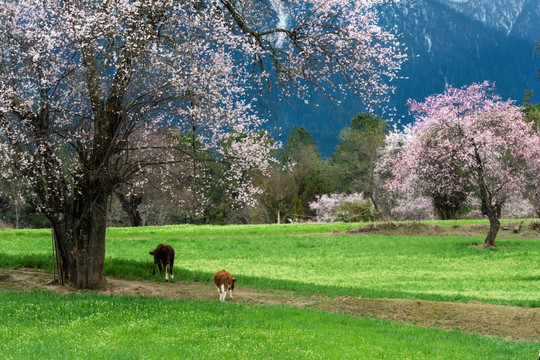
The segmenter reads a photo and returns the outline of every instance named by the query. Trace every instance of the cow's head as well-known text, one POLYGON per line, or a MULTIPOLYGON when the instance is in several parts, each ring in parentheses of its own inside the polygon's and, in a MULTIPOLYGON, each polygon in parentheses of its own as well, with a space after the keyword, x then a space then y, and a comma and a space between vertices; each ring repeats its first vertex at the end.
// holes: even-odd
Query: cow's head
MULTIPOLYGON (((155 254, 155 250, 153 251, 151 251, 148 253, 154 257, 154 264, 158 264, 158 260, 156 255, 155 254)), ((155 275, 156 271, 154 265, 153 271, 153 275, 155 275)))

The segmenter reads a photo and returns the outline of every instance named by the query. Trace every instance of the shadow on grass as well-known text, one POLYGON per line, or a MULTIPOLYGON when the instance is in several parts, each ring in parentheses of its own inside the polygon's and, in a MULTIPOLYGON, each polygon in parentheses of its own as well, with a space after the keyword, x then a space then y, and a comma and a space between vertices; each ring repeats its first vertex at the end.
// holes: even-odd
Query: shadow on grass
MULTIPOLYGON (((355 296, 369 298, 412 299, 452 302, 462 302, 479 301, 493 304, 510 305, 529 307, 540 307, 540 300, 519 300, 509 301, 489 300, 457 294, 453 296, 444 295, 411 293, 404 291, 381 290, 359 287, 346 287, 330 285, 319 285, 294 281, 251 276, 245 276, 241 274, 232 274, 238 279, 235 286, 244 286, 269 291, 275 290, 290 291, 299 295, 319 295, 332 297, 341 296, 355 296)), ((162 276, 156 269, 156 275, 152 274, 155 264, 148 262, 117 259, 111 259, 106 262, 105 269, 105 275, 131 280, 162 280, 162 276)), ((213 284, 214 272, 193 271, 176 266, 174 270, 175 280, 187 283, 197 282, 208 284, 213 284)))
MULTIPOLYGON (((460 302, 479 301, 492 304, 511 305, 530 307, 540 307, 540 300, 509 300, 501 301, 496 299, 488 300, 458 294, 453 296, 432 294, 409 293, 405 291, 381 290, 359 287, 343 287, 331 285, 319 285, 294 281, 233 274, 237 279, 237 286, 244 286, 269 291, 275 290, 290 291, 299 295, 319 295, 332 297, 341 296, 355 296, 367 298, 412 299, 453 302, 460 302)), ((162 276, 152 262, 112 258, 114 259, 106 259, 104 272, 106 276, 110 276, 127 280, 162 280, 162 276)), ((52 257, 44 255, 22 255, 14 256, 0 253, 0 268, 18 268, 22 267, 40 269, 52 272, 52 257)), ((188 283, 196 282, 209 284, 213 282, 214 272, 193 271, 176 266, 174 270, 175 280, 188 283)), ((538 277, 523 277, 516 280, 527 281, 538 281, 538 277)))
POLYGON ((23 267, 28 268, 41 269, 52 272, 53 270, 53 260, 52 256, 48 255, 9 255, 5 253, 0 253, 0 267, 5 268, 19 268, 23 267))

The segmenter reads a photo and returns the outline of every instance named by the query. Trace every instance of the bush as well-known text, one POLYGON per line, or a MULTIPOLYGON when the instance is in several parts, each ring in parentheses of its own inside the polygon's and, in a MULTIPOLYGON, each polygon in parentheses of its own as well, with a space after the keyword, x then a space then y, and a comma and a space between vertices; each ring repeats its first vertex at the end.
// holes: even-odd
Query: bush
MULTIPOLYGON (((310 203, 309 207, 316 212, 316 221, 321 222, 350 221, 355 221, 353 220, 342 220, 357 216, 362 213, 363 209, 359 211, 352 209, 357 206, 353 204, 363 204, 364 209, 366 203, 371 209, 371 205, 370 201, 365 199, 362 193, 354 193, 348 195, 347 194, 335 194, 326 194, 319 196, 315 202, 310 203), (338 219, 337 214, 341 214, 341 219, 338 219), (344 205, 346 203, 350 204, 352 205, 344 205), (339 210, 342 205, 343 209, 339 210)), ((370 218, 373 217, 372 210, 370 211, 370 218)))
POLYGON ((373 221, 374 217, 374 212, 371 204, 368 200, 367 202, 344 202, 340 204, 335 212, 335 216, 338 221, 347 222, 366 222, 373 221))

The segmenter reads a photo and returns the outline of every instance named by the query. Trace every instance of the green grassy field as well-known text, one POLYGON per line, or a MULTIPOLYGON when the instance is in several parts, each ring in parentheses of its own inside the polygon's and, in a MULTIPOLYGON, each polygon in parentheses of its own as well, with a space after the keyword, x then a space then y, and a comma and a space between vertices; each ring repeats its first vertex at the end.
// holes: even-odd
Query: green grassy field
MULTIPOLYGON (((105 359, 206 358, 237 359, 535 359, 540 343, 508 341, 457 332, 408 326, 378 319, 372 319, 278 306, 248 306, 241 303, 222 303, 215 301, 169 300, 157 298, 97 295, 93 293, 62 295, 45 292, 16 293, 0 291, 0 352, 2 358, 25 359, 57 358, 105 359)), ((238 285, 264 289, 284 289, 303 294, 341 295, 390 298, 410 298, 451 301, 477 300, 489 303, 513 304, 540 307, 540 238, 497 239, 498 248, 482 249, 470 245, 482 243, 483 237, 461 236, 350 235, 330 233, 335 227, 342 231, 362 224, 301 224, 297 225, 225 226, 181 226, 111 229, 107 233, 106 258, 106 275, 129 279, 163 280, 160 275, 152 276, 153 258, 147 253, 162 241, 175 247, 175 281, 195 281, 211 284, 213 272, 226 267, 238 280, 238 285)), ((2 230, 0 234, 0 267, 23 267, 52 268, 51 235, 49 230, 2 230)), ((438 223, 451 227, 457 223, 438 223)))
MULTIPOLYGON (((213 227, 177 226, 154 228, 109 229, 106 250, 106 275, 130 279, 159 279, 152 276, 152 257, 147 253, 162 241, 172 245, 176 252, 175 268, 176 280, 210 282, 215 271, 226 268, 239 279, 239 285, 268 289, 293 290, 304 294, 349 295, 368 297, 407 298, 447 301, 478 301, 536 307, 540 306, 540 239, 497 239, 498 247, 493 249, 480 249, 470 245, 482 243, 482 237, 444 237, 322 234, 345 224, 309 224, 305 225, 213 227)), ((24 266, 50 268, 52 263, 50 232, 42 230, 36 231, 0 231, 0 267, 24 266), (10 246, 15 240, 18 246, 10 246)))
POLYGON ((531 359, 536 356, 538 344, 506 341, 473 335, 401 325, 382 320, 361 318, 285 307, 248 307, 238 304, 203 301, 168 300, 152 298, 107 296, 91 294, 80 295, 74 294, 64 296, 52 293, 38 292, 24 293, 0 292, 0 317, 0 353, 6 359, 161 359, 425 359, 531 359))

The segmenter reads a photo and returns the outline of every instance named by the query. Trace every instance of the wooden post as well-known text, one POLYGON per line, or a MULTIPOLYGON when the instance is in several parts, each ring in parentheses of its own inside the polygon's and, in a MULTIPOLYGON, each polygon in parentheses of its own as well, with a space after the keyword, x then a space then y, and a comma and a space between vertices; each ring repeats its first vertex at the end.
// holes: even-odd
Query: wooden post
POLYGON ((56 253, 56 264, 58 268, 59 280, 61 285, 64 286, 64 275, 63 271, 60 257, 58 249, 58 243, 56 235, 56 232, 53 228, 53 235, 56 253))
POLYGON ((56 277, 56 263, 57 261, 56 256, 55 245, 54 228, 51 228, 51 235, 52 245, 53 263, 53 280, 52 282, 53 284, 57 282, 56 277))
POLYGON ((515 233, 519 233, 520 230, 523 223, 523 221, 521 222, 520 223, 515 225, 513 229, 514 234, 515 233))

